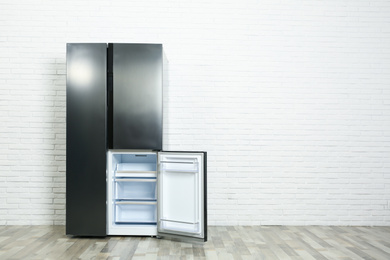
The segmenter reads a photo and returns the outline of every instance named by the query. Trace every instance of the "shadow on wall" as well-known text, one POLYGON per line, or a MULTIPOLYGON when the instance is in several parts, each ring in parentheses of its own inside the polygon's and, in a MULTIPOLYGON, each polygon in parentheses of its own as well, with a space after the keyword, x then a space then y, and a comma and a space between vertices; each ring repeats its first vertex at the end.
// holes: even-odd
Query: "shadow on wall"
POLYGON ((46 86, 48 91, 44 98, 48 105, 48 114, 49 116, 45 125, 50 126, 49 135, 51 138, 45 139, 48 149, 43 151, 51 160, 47 162, 48 172, 44 175, 51 178, 51 184, 52 192, 51 196, 53 200, 51 207, 53 215, 52 222, 55 225, 65 225, 65 207, 66 173, 66 54, 61 57, 54 57, 53 62, 47 63, 48 71, 53 73, 45 75, 48 83, 46 86))

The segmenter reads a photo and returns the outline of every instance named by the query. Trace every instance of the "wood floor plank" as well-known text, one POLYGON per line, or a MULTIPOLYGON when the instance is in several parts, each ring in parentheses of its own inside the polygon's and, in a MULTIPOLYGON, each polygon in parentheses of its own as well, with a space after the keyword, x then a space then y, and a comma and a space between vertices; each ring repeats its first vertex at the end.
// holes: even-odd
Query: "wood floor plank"
POLYGON ((209 241, 205 243, 196 243, 147 237, 123 237, 117 236, 102 238, 89 238, 67 237, 63 226, 0 226, 0 259, 15 260, 21 259, 42 260, 90 259, 105 260, 140 259, 176 259, 180 260, 205 259, 239 260, 260 259, 336 259, 340 260, 375 259, 386 260, 390 259, 390 227, 339 227, 317 226, 209 226, 209 241))

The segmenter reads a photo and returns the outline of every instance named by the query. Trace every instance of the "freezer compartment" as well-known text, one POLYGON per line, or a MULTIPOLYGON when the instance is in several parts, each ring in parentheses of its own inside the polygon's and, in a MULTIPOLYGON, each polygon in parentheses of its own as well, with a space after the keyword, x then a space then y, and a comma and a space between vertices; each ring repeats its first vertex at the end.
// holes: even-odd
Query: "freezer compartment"
POLYGON ((156 172, 157 166, 156 162, 157 160, 157 155, 152 153, 112 153, 112 169, 115 173, 115 177, 156 177, 156 172))
POLYGON ((115 192, 116 190, 115 198, 118 199, 144 200, 156 200, 156 179, 154 178, 149 179, 133 178, 116 178, 115 181, 115 192))
POLYGON ((125 201, 116 201, 115 204, 115 224, 149 224, 156 225, 156 202, 147 202, 125 201))

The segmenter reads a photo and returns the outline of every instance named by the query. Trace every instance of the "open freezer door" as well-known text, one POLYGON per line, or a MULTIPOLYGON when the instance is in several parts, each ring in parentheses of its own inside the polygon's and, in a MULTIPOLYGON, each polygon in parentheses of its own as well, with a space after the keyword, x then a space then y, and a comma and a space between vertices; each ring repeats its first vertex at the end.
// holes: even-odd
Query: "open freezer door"
POLYGON ((158 187, 158 235, 163 237, 167 236, 175 238, 190 238, 203 241, 207 241, 207 203, 206 176, 207 172, 206 168, 207 156, 206 152, 158 152, 158 165, 159 167, 157 175, 158 187))

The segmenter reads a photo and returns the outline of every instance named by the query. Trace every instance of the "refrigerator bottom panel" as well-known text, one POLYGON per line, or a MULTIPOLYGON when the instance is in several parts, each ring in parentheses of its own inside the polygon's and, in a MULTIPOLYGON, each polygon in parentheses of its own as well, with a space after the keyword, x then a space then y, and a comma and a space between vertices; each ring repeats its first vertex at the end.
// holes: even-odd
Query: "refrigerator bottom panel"
POLYGON ((109 227, 107 231, 107 235, 111 235, 130 236, 156 236, 157 234, 157 229, 156 225, 130 225, 132 226, 126 225, 113 225, 109 227))
POLYGON ((146 224, 156 224, 156 204, 147 205, 141 204, 116 204, 115 207, 115 224, 135 224, 139 223, 146 224))
POLYGON ((165 232, 167 233, 162 232, 158 232, 158 237, 163 238, 175 239, 179 241, 182 241, 188 243, 193 243, 193 242, 197 243, 201 242, 205 242, 208 240, 201 236, 191 235, 184 233, 181 234, 177 233, 171 233, 165 232))

